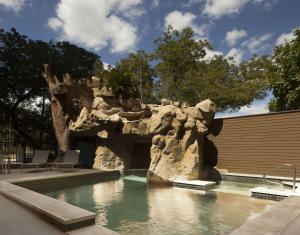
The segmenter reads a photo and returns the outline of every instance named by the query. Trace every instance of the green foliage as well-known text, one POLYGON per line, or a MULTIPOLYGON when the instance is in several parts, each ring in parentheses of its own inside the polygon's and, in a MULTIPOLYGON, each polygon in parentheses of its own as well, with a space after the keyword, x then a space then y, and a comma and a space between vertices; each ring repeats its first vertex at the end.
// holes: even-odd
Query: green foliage
POLYGON ((157 61, 155 68, 157 74, 160 80, 160 96, 174 100, 187 101, 192 105, 194 105, 202 100, 209 98, 216 102, 221 110, 228 109, 237 109, 244 105, 248 105, 256 98, 263 98, 267 89, 265 77, 262 74, 259 67, 260 60, 254 58, 238 67, 229 61, 223 56, 215 56, 209 60, 204 59, 206 54, 205 49, 213 49, 207 41, 199 40, 194 39, 192 28, 186 28, 179 32, 169 27, 162 37, 156 41, 157 47, 154 53, 154 57, 157 61))
POLYGON ((93 65, 93 75, 94 75, 99 78, 102 78, 104 74, 105 71, 104 68, 102 61, 98 60, 96 60, 93 65))
POLYGON ((156 40, 157 47, 153 56, 157 63, 155 67, 156 73, 160 80, 160 97, 165 97, 174 100, 185 100, 190 97, 186 95, 189 93, 189 85, 191 85, 189 79, 197 74, 199 69, 203 63, 201 60, 205 55, 205 47, 211 47, 206 41, 197 40, 193 39, 193 30, 190 28, 186 28, 181 31, 174 30, 170 25, 162 37, 156 40))
POLYGON ((140 50, 135 53, 130 53, 127 57, 123 59, 117 64, 116 68, 119 67, 123 70, 127 71, 131 75, 130 79, 133 90, 144 103, 154 102, 154 96, 152 95, 153 85, 153 78, 154 72, 150 65, 150 57, 142 50, 140 50))
POLYGON ((124 98, 138 98, 138 93, 132 83, 132 76, 133 76, 130 70, 122 67, 120 65, 116 65, 116 67, 104 73, 104 84, 108 87, 112 89, 114 93, 118 96, 122 96, 124 98))
POLYGON ((32 40, 20 34, 14 29, 8 32, 0 29, 0 80, 1 84, 0 95, 0 111, 4 113, 12 122, 13 127, 18 134, 28 143, 35 146, 40 144, 34 133, 37 131, 42 131, 51 135, 53 134, 52 130, 51 119, 49 104, 43 102, 43 98, 47 98, 46 89, 47 84, 42 76, 44 62, 50 64, 55 74, 61 79, 64 72, 69 72, 74 78, 89 77, 92 73, 95 60, 101 60, 98 56, 74 45, 67 42, 48 43, 36 40, 32 40))
POLYGON ((84 49, 65 41, 61 42, 51 42, 47 44, 49 47, 49 53, 45 61, 50 64, 53 69, 53 73, 60 77, 67 72, 76 79, 91 77, 93 73, 93 67, 96 60, 101 64, 102 64, 100 57, 93 53, 89 52, 84 49))
POLYGON ((270 56, 263 56, 259 57, 255 56, 248 61, 247 61, 239 65, 237 77, 238 79, 238 86, 234 89, 236 90, 235 94, 240 96, 238 99, 240 102, 239 106, 252 103, 253 99, 263 99, 267 93, 270 89, 269 84, 269 80, 275 76, 274 65, 271 60, 270 56))
POLYGON ((114 66, 116 67, 111 67, 106 71, 97 64, 94 65, 94 75, 102 79, 105 85, 109 87, 113 90, 116 95, 121 95, 125 98, 133 97, 134 98, 140 98, 142 102, 148 103, 155 102, 155 98, 152 92, 153 88, 153 70, 150 66, 150 57, 142 50, 140 50, 135 53, 131 53, 125 58, 121 59, 121 61, 114 66))
POLYGON ((300 108, 300 29, 294 31, 295 38, 291 41, 283 44, 275 48, 273 54, 273 59, 275 62, 275 68, 276 76, 272 79, 270 79, 270 85, 273 92, 274 98, 271 102, 269 106, 271 111, 278 111, 298 109, 300 108))

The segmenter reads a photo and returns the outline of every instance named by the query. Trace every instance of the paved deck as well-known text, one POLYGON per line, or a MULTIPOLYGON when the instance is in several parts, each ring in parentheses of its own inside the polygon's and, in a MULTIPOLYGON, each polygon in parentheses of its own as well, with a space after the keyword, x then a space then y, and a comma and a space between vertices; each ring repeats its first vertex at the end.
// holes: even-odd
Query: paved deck
POLYGON ((231 233, 230 235, 291 235, 300 235, 300 198, 298 197, 292 196, 286 199, 285 199, 275 206, 271 208, 257 217, 244 223, 243 225, 231 233))
POLYGON ((0 234, 11 235, 31 234, 36 235, 34 234, 53 235, 59 235, 66 234, 61 231, 47 222, 42 219, 37 215, 33 213, 27 209, 1 195, 0 196, 0 234))
POLYGON ((50 171, 48 171, 45 169, 34 170, 30 169, 23 169, 23 173, 21 173, 19 169, 11 169, 11 170, 10 174, 0 174, 0 181, 10 181, 15 180, 32 178, 58 176, 66 176, 71 175, 75 173, 80 174, 88 173, 92 173, 96 171, 95 170, 87 169, 77 169, 75 168, 74 170, 58 171, 54 170, 50 171))
MULTIPOLYGON (((10 199, 0 194, 0 234, 11 235, 20 235, 24 234, 37 235, 41 234, 46 235, 66 234, 53 225, 49 223, 33 211, 10 199)), ((0 185, 12 185, 5 182, 25 182, 33 180, 41 180, 75 176, 86 176, 95 173, 100 173, 98 171, 87 169, 77 169, 70 171, 61 171, 31 170, 26 170, 22 173, 17 169, 12 169, 10 174, 0 174, 0 185)), ((92 225, 83 228, 70 231, 67 234, 87 234, 93 235, 95 234, 112 235, 117 233, 97 225, 92 225)))

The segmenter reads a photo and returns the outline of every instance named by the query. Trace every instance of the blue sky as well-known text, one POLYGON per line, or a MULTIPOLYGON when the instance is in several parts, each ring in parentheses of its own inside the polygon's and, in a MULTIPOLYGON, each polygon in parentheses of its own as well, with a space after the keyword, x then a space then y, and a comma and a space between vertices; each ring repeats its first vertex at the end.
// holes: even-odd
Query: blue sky
MULTIPOLYGON (((221 53, 227 56, 234 57, 236 64, 248 59, 254 54, 269 54, 274 46, 292 39, 292 30, 300 26, 300 1, 294 0, 0 0, 0 27, 8 30, 12 27, 31 38, 47 41, 52 40, 66 40, 99 54, 104 62, 111 64, 115 63, 130 52, 140 48, 150 51, 155 47, 154 40, 162 34, 166 26, 170 24, 175 28, 179 30, 186 26, 192 26, 198 39, 204 38, 210 41, 216 51, 208 51, 208 57, 216 53, 221 53)), ((272 96, 268 96, 266 100, 256 101, 249 107, 243 107, 240 112, 229 115, 241 115, 266 112, 266 104, 272 96)))

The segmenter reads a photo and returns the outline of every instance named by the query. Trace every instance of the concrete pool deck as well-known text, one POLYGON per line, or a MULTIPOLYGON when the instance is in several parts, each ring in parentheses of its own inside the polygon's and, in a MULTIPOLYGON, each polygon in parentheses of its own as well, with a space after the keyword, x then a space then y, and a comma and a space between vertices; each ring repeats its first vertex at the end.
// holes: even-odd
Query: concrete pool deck
POLYGON ((25 169, 21 174, 20 169, 11 169, 11 172, 8 174, 0 174, 0 181, 5 181, 10 182, 24 180, 35 179, 49 177, 64 177, 76 175, 85 174, 92 174, 99 171, 88 169, 81 169, 75 168, 74 170, 62 171, 55 171, 57 170, 48 171, 42 168, 38 170, 29 169, 25 169))
POLYGON ((76 170, 62 172, 41 170, 32 172, 31 170, 22 173, 18 170, 12 170, 10 174, 0 175, 0 234, 29 234, 33 235, 38 234, 91 234, 116 235, 117 233, 98 225, 94 225, 95 214, 80 208, 57 200, 18 186, 14 184, 28 184, 36 182, 40 183, 55 182, 65 179, 73 179, 77 177, 89 177, 94 176, 99 178, 108 176, 111 172, 102 172, 86 169, 74 169, 76 170))
POLYGON ((4 196, 0 195, 0 234, 10 235, 23 234, 31 234, 36 235, 34 234, 53 235, 61 235, 66 233, 61 231, 52 225, 42 219, 36 214, 33 213, 29 210, 21 206, 13 201, 9 199, 4 196))
POLYGON ((255 218, 247 221, 243 224, 237 229, 233 231, 230 235, 291 235, 300 235, 300 198, 298 197, 292 196, 285 199, 276 205, 265 212, 261 214, 255 218))

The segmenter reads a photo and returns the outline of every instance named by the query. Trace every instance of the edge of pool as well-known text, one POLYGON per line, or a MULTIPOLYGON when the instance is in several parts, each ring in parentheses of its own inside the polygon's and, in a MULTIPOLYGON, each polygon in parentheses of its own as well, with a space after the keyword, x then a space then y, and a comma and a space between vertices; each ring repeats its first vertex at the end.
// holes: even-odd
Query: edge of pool
POLYGON ((27 208, 34 213, 36 213, 49 223, 70 235, 85 234, 91 234, 116 235, 120 234, 116 232, 99 225, 95 225, 95 220, 96 214, 87 210, 81 208, 36 192, 22 187, 26 185, 32 185, 51 182, 54 183, 62 180, 74 180, 74 178, 89 178, 92 174, 94 178, 102 179, 115 177, 116 178, 120 176, 120 171, 103 171, 101 172, 73 172, 66 175, 62 174, 51 176, 28 177, 24 178, 0 181, 0 194, 27 208))
MULTIPOLYGON (((74 178, 90 178, 91 175, 97 179, 103 179, 113 177, 120 177, 120 171, 105 171, 101 172, 75 172, 67 175, 62 174, 51 176, 28 177, 17 179, 0 181, 0 193, 43 217, 48 222, 54 225, 70 235, 91 235, 95 234, 112 235, 120 234, 99 225, 95 225, 95 220, 96 214, 87 210, 81 208, 58 200, 22 187, 23 186, 52 182, 53 183, 63 180, 74 180, 74 178)), ((249 220, 229 234, 231 235, 264 235, 268 234, 287 235, 298 235, 300 228, 300 198, 291 196, 283 200, 259 215, 255 218, 249 220)))
POLYGON ((298 235, 300 230, 300 198, 295 196, 290 196, 267 210, 256 217, 245 222, 239 227, 228 235, 270 235, 274 234, 279 235, 298 235))

